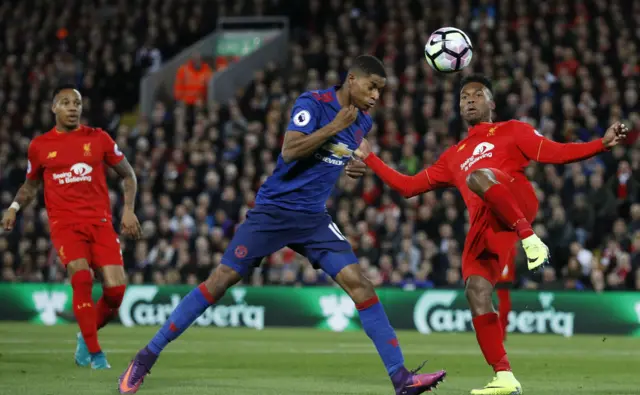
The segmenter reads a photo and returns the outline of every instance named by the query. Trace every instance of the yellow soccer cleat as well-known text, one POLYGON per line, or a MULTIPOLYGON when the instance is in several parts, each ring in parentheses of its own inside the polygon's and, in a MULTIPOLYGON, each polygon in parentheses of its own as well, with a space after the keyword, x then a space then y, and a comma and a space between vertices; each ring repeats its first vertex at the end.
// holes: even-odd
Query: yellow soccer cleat
POLYGON ((522 240, 522 244, 527 258, 528 266, 529 270, 534 270, 540 268, 549 262, 550 255, 548 247, 546 246, 538 236, 534 234, 522 240))
POLYGON ((496 373, 496 377, 482 389, 473 389, 471 392, 472 395, 519 395, 523 394, 521 385, 511 371, 502 371, 496 373))

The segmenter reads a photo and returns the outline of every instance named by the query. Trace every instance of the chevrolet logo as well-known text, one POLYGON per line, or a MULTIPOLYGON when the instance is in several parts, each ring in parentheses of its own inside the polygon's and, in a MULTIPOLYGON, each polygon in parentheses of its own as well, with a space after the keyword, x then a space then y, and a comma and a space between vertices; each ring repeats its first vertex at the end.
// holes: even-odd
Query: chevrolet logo
POLYGON ((51 159, 56 157, 57 155, 57 151, 52 151, 48 153, 47 158, 47 159, 51 159))
POLYGON ((353 150, 349 149, 347 145, 343 143, 336 143, 338 144, 331 143, 327 143, 323 148, 328 151, 332 153, 332 156, 339 158, 351 157, 353 150))

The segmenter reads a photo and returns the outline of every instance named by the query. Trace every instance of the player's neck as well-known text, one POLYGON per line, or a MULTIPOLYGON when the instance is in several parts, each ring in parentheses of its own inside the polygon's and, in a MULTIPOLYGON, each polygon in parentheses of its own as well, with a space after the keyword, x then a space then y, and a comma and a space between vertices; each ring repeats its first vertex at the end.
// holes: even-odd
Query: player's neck
POLYGON ((347 107, 351 105, 350 97, 345 85, 343 85, 337 90, 336 91, 336 97, 338 102, 341 107, 347 107))
POLYGON ((80 125, 78 125, 74 127, 68 127, 63 125, 57 124, 56 123, 55 129, 57 133, 69 133, 79 129, 80 125))
POLYGON ((473 123, 469 123, 469 127, 474 127, 483 124, 492 123, 494 122, 490 119, 486 119, 488 120, 481 120, 477 122, 473 123))

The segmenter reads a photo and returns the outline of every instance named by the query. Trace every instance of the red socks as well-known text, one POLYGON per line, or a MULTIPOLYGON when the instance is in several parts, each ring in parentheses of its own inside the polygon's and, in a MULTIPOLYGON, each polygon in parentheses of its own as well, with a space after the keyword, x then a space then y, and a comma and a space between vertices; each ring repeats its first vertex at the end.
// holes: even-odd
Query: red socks
POLYGON ((84 340, 90 353, 95 353, 101 351, 97 336, 96 316, 96 312, 92 296, 93 279, 90 271, 86 270, 82 270, 75 273, 72 277, 71 282, 73 290, 73 310, 78 324, 84 340))
POLYGON ((483 198, 485 203, 500 219, 504 223, 516 231, 520 239, 526 238, 534 234, 531 226, 519 207, 517 202, 511 192, 505 185, 498 183, 490 187, 484 194, 483 198))
POLYGON ((482 352, 488 364, 492 366, 495 372, 504 371, 511 371, 511 369, 503 343, 503 333, 499 318, 497 313, 487 313, 473 318, 473 324, 475 329, 478 342, 482 352))
POLYGON ((503 331, 503 340, 506 340, 507 336, 508 315, 512 308, 510 293, 510 289, 497 289, 496 291, 498 298, 498 304, 499 316, 501 324, 503 331))
POLYGON ((123 299, 126 287, 124 284, 120 286, 110 287, 104 287, 102 296, 99 300, 96 307, 97 313, 96 328, 100 329, 106 325, 110 320, 114 318, 123 299))

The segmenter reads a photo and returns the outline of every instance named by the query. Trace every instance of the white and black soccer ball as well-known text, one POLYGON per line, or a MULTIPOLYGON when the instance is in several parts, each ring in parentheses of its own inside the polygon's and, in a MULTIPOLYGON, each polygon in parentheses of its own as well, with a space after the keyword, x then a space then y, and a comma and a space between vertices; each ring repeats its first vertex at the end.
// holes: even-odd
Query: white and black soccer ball
POLYGON ((468 36, 462 30, 452 27, 443 27, 432 33, 425 46, 425 56, 428 64, 436 71, 446 73, 451 73, 459 71, 468 66, 472 58, 473 49, 472 44, 468 36))

